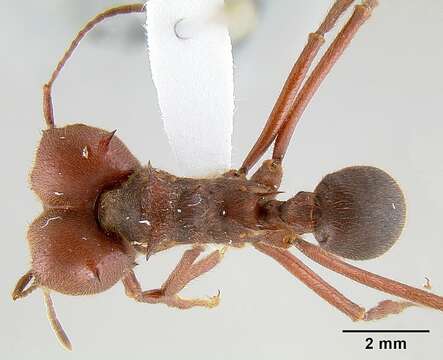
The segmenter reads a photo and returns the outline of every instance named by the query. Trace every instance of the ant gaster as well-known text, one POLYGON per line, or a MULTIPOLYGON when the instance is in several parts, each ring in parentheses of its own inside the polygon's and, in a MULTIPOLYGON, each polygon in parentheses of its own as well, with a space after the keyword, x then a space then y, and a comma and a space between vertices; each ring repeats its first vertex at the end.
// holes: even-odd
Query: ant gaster
POLYGON ((345 263, 341 258, 361 260, 374 258, 386 252, 400 236, 405 220, 406 204, 402 193, 396 182, 385 172, 374 167, 354 166, 326 175, 313 192, 301 192, 285 202, 276 200, 283 172, 281 164, 298 120, 322 81, 376 6, 376 0, 364 0, 356 6, 349 19, 306 80, 307 73, 324 41, 324 36, 354 1, 350 0, 336 0, 318 30, 309 35, 307 43, 292 70, 276 104, 259 138, 239 170, 232 170, 216 178, 200 179, 180 178, 149 166, 143 167, 114 133, 80 124, 59 128, 55 126, 52 107, 51 90, 54 81, 80 41, 98 22, 118 14, 144 12, 143 4, 126 5, 108 10, 95 17, 79 32, 43 89, 44 115, 48 129, 44 131, 31 175, 31 185, 43 204, 43 213, 30 226, 28 236, 31 254, 31 268, 18 282, 13 294, 14 299, 22 298, 37 288, 42 288, 52 328, 65 348, 71 348, 70 342, 56 317, 49 291, 72 295, 99 294, 122 280, 127 295, 139 302, 160 303, 183 309, 199 306, 212 308, 219 303, 219 295, 207 299, 183 299, 178 294, 190 281, 210 270, 221 261, 225 249, 216 251, 197 261, 207 243, 239 247, 247 243, 274 259, 324 299, 353 320, 372 320, 399 313, 407 307, 418 305, 443 310, 443 297, 379 276, 345 263), (384 300, 369 311, 352 302, 316 274, 287 250, 293 247, 318 263, 357 282, 404 299, 400 301, 384 300), (133 270, 136 254, 143 253, 146 257, 184 243, 191 245, 169 277, 159 289, 143 291, 133 270), (274 148, 272 159, 266 160, 249 180, 246 175, 273 142, 274 148), (313 233, 320 246, 309 243, 300 236, 306 233, 313 233))

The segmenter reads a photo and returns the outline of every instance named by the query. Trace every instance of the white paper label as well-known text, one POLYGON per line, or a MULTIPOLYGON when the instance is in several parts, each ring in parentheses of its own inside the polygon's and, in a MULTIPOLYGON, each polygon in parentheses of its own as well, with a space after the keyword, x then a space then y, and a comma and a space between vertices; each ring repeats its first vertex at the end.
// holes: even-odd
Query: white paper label
POLYGON ((231 168, 231 140, 233 123, 234 97, 232 48, 227 26, 222 22, 217 20, 224 5, 224 0, 151 0, 146 3, 148 45, 152 74, 158 95, 158 99, 166 132, 182 172, 182 176, 198 177, 213 176, 231 168))

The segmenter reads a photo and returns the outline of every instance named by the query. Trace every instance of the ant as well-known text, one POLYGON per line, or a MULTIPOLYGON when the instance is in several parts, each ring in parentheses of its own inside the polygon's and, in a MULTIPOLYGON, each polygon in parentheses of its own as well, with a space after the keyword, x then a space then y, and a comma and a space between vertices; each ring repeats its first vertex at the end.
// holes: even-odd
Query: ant
POLYGON ((177 295, 189 282, 211 270, 220 262, 227 247, 241 247, 248 243, 275 260, 325 300, 353 320, 374 320, 398 313, 411 306, 424 306, 443 311, 443 298, 433 294, 369 272, 348 264, 341 259, 364 260, 380 256, 390 249, 401 234, 405 222, 406 204, 400 187, 387 173, 375 167, 363 166, 348 167, 324 177, 313 192, 300 192, 285 202, 276 199, 283 174, 282 163, 298 120, 323 80, 377 5, 376 0, 364 0, 355 7, 351 16, 308 77, 308 71, 324 41, 324 37, 352 4, 354 0, 336 0, 318 29, 309 35, 307 43, 295 64, 261 134, 240 168, 214 178, 201 179, 181 178, 155 168, 141 165, 114 133, 80 124, 60 128, 55 126, 51 95, 52 86, 62 68, 84 36, 98 23, 115 15, 144 12, 144 4, 126 5, 110 9, 94 17, 77 35, 43 88, 43 110, 47 127, 40 142, 31 176, 31 185, 43 204, 43 213, 29 226, 28 237, 31 254, 31 269, 20 278, 12 294, 14 300, 24 297, 37 288, 42 289, 51 324, 59 340, 69 350, 71 344, 56 316, 50 295, 51 291, 72 295, 100 294, 121 280, 127 296, 139 302, 164 304, 181 309, 218 306, 219 294, 209 298, 185 299, 177 295), (321 265, 364 285, 404 299, 400 301, 386 300, 367 310, 348 299, 305 265, 288 250, 293 247, 321 265), (160 288, 144 292, 134 272, 136 255, 142 254, 147 257, 179 245, 192 245, 160 288), (246 176, 273 143, 274 147, 272 159, 265 161, 251 177, 246 176), (220 244, 226 246, 197 261, 206 244, 220 244), (305 241, 301 236, 312 232, 320 246, 305 241))

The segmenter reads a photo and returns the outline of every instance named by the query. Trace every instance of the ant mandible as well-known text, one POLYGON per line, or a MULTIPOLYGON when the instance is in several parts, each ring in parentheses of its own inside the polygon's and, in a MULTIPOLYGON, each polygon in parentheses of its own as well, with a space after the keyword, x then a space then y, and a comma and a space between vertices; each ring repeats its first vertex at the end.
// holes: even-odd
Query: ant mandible
POLYGON ((31 185, 43 204, 44 212, 29 226, 28 237, 31 254, 31 269, 20 278, 12 295, 14 300, 24 297, 37 288, 42 289, 51 324, 61 343, 70 350, 71 344, 56 316, 49 291, 72 295, 100 294, 122 280, 127 295, 139 302, 162 303, 175 308, 213 307, 219 304, 219 295, 206 299, 183 299, 178 294, 189 282, 212 269, 221 261, 227 246, 240 247, 247 243, 274 259, 324 299, 353 320, 373 320, 399 313, 406 308, 417 304, 443 311, 443 297, 374 274, 348 264, 340 258, 364 260, 378 257, 387 251, 400 236, 405 220, 406 205, 402 192, 396 182, 382 170, 366 166, 349 167, 325 176, 313 192, 300 192, 287 201, 276 200, 283 173, 282 162, 297 123, 311 98, 358 30, 369 17, 377 4, 376 0, 365 0, 358 4, 347 22, 308 77, 307 73, 324 41, 324 37, 354 0, 336 0, 318 29, 309 35, 307 43, 295 64, 261 134, 239 170, 232 170, 216 178, 200 179, 180 178, 149 166, 143 167, 114 133, 80 124, 59 128, 55 126, 51 95, 52 86, 59 73, 83 37, 98 23, 114 15, 144 12, 144 4, 120 6, 97 15, 77 35, 43 88, 43 110, 47 127, 40 142, 31 176, 31 185), (293 246, 316 262, 357 282, 404 299, 400 301, 384 300, 368 311, 348 299, 320 277, 287 250, 293 246), (184 254, 175 269, 159 289, 143 291, 133 271, 136 255, 141 253, 148 257, 175 245, 193 245, 184 254), (248 179, 247 174, 274 142, 273 158, 267 161, 248 179), (196 260, 208 243, 225 245, 224 249, 215 251, 200 260, 196 260), (320 246, 309 243, 300 236, 306 233, 313 233, 320 246))

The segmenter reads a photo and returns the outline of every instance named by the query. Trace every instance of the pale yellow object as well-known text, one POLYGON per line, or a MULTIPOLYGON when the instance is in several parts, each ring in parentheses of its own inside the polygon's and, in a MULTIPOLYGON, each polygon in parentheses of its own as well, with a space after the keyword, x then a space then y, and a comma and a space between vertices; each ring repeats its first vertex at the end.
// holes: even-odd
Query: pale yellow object
POLYGON ((257 22, 257 6, 254 0, 225 0, 225 12, 232 41, 235 42, 241 41, 255 29, 257 22))

